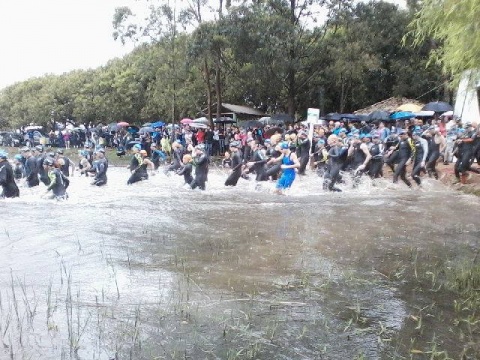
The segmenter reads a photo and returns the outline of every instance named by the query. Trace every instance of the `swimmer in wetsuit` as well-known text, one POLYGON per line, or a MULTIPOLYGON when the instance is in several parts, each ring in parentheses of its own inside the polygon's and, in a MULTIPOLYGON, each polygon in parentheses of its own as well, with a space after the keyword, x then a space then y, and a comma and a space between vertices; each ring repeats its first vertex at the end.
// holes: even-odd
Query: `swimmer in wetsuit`
POLYGON ((137 168, 133 169, 132 174, 128 180, 126 185, 130 185, 134 183, 148 179, 148 173, 147 168, 154 169, 154 164, 148 159, 146 150, 138 150, 138 146, 135 151, 131 166, 136 164, 137 168))
POLYGON ((95 176, 91 185, 100 186, 104 186, 107 182, 107 178, 106 174, 108 169, 108 162, 106 158, 105 157, 105 151, 104 149, 100 149, 96 151, 96 156, 97 158, 93 165, 93 171, 95 174, 95 176))
POLYGON ((67 199, 69 195, 65 192, 69 185, 69 181, 67 177, 63 174, 59 168, 59 165, 55 163, 53 159, 48 156, 44 161, 43 166, 48 175, 49 179, 49 184, 47 188, 47 194, 52 190, 52 194, 47 197, 54 199, 60 200, 67 199))
POLYGON ((176 173, 179 175, 183 175, 184 179, 184 183, 190 185, 193 181, 194 180, 192 174, 193 167, 192 164, 192 156, 189 154, 185 154, 182 159, 183 165, 180 169, 178 169, 176 173))
POLYGON ((340 172, 344 165, 346 159, 345 155, 347 152, 347 147, 343 145, 339 137, 333 134, 328 137, 327 142, 330 147, 328 154, 328 162, 326 170, 324 177, 323 188, 325 190, 340 192, 341 190, 334 185, 340 181, 340 172))
POLYGON ((428 144, 427 140, 421 137, 423 131, 416 129, 412 134, 413 143, 415 148, 414 162, 412 171, 411 175, 412 179, 416 182, 416 184, 420 186, 421 184, 420 172, 425 169, 426 161, 428 153, 428 144))
POLYGON ((195 175, 194 179, 190 185, 192 189, 198 188, 202 190, 207 189, 205 184, 207 180, 209 163, 209 159, 205 151, 205 147, 203 144, 199 144, 194 148, 193 153, 192 163, 195 168, 195 175))
POLYGON ((8 160, 8 154, 4 151, 0 151, 0 184, 2 191, 0 194, 0 198, 11 198, 19 196, 19 190, 15 182, 14 173, 12 168, 8 160))
POLYGON ((241 149, 240 151, 241 143, 238 141, 232 141, 229 145, 231 153, 231 172, 225 182, 225 186, 236 186, 238 181, 242 174, 243 161, 242 154, 241 149))

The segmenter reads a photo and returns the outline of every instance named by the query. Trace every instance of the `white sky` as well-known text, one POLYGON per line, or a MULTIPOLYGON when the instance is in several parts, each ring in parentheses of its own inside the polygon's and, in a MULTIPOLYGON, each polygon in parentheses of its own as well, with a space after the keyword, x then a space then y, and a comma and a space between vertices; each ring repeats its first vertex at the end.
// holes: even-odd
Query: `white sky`
MULTIPOLYGON (((139 7, 145 9, 145 2, 133 0, 0 0, 0 89, 17 82, 51 73, 60 74, 76 69, 83 69, 94 68, 105 64, 108 60, 122 56, 134 49, 132 44, 123 45, 118 41, 114 41, 112 36, 113 30, 112 21, 115 8, 121 6, 130 6, 134 13, 138 13, 139 7)), ((405 0, 389 0, 397 3, 405 0)))
POLYGON ((134 0, 0 0, 0 89, 19 81, 49 73, 59 74, 76 69, 95 68, 104 64, 109 60, 126 54, 134 47, 130 44, 123 46, 119 41, 114 41, 112 36, 113 30, 112 21, 114 12, 116 7, 125 5, 129 6, 134 5, 134 0))

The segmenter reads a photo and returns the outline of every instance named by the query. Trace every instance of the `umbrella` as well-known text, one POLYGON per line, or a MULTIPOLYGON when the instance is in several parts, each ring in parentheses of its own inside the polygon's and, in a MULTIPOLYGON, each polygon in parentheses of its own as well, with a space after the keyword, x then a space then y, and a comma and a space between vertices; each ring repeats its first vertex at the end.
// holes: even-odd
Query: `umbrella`
POLYGON ((177 124, 168 124, 166 127, 170 129, 173 127, 177 128, 181 127, 177 124))
POLYGON ((415 117, 433 117, 435 113, 434 111, 419 111, 421 112, 416 112, 414 113, 415 117))
POLYGON ((454 115, 453 111, 448 111, 444 113, 440 116, 445 117, 445 116, 448 117, 452 116, 454 115))
POLYGON ((294 122, 294 118, 291 115, 283 113, 278 113, 280 114, 275 114, 271 115, 271 119, 278 122, 283 123, 287 122, 292 123, 294 122))
POLYGON ((398 111, 400 112, 396 112, 390 115, 390 120, 396 120, 409 119, 416 116, 415 115, 415 114, 411 112, 405 111, 398 111))
POLYGON ((435 102, 431 102, 425 105, 422 109, 423 110, 429 111, 433 111, 437 113, 443 113, 449 111, 453 111, 453 106, 446 102, 437 101, 435 102))
POLYGON ((396 110, 398 111, 409 112, 417 112, 422 110, 422 107, 423 106, 412 103, 408 103, 400 105, 396 110))
POLYGON ((131 133, 135 133, 139 131, 139 130, 138 126, 128 126, 126 130, 127 130, 127 132, 131 133))
POLYGON ((166 125, 165 124, 165 123, 161 121, 156 121, 158 122, 151 123, 150 127, 151 126, 153 128, 158 128, 166 125))
POLYGON ((347 121, 353 122, 360 121, 360 117, 358 115, 352 114, 340 114, 340 119, 343 120, 349 120, 347 121))
POLYGON ((231 118, 227 117, 222 117, 220 118, 214 118, 213 122, 217 124, 232 124, 237 122, 231 118))
POLYGON ((341 114, 337 113, 330 113, 325 116, 326 120, 338 121, 341 120, 341 114))
POLYGON ((152 125, 152 123, 148 122, 146 123, 145 123, 141 126, 144 127, 151 127, 152 125))
POLYGON ((154 129, 151 127, 142 127, 139 131, 140 134, 150 133, 154 132, 154 129))
POLYGON ((250 121, 246 121, 241 124, 244 128, 251 128, 258 127, 262 127, 263 125, 260 121, 256 120, 248 120, 250 121))
POLYGON ((129 126, 129 123, 124 121, 120 122, 118 122, 117 125, 119 127, 125 127, 129 126))
POLYGON ((208 125, 201 123, 192 123, 188 125, 192 128, 203 129, 207 129, 208 127, 208 125))
POLYGON ((269 138, 276 133, 278 133, 282 134, 283 132, 282 128, 278 127, 272 127, 265 131, 264 136, 265 138, 269 138))
POLYGON ((34 130, 39 130, 43 128, 42 126, 31 125, 24 128, 26 129, 23 130, 27 131, 34 130))
POLYGON ((133 145, 138 144, 142 145, 141 144, 141 142, 139 141, 130 141, 126 144, 126 148, 127 150, 133 147, 133 145))
POLYGON ((189 124, 197 123, 197 124, 199 123, 207 125, 209 125, 210 122, 209 121, 206 117, 201 117, 196 119, 195 119, 189 124))
POLYGON ((390 120, 390 115, 389 113, 385 111, 378 110, 371 112, 368 116, 368 121, 372 121, 370 122, 377 121, 386 121, 390 120))
POLYGON ((193 120, 189 118, 183 118, 181 121, 180 119, 180 123, 183 124, 189 124, 193 122, 193 120))

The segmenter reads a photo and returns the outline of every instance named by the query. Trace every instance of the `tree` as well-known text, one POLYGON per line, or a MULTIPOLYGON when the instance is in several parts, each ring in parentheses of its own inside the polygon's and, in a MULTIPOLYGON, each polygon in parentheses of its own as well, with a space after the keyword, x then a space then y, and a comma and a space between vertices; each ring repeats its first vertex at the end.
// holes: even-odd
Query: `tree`
POLYGON ((479 23, 480 15, 480 2, 476 0, 423 0, 419 11, 410 25, 411 30, 405 39, 406 43, 411 35, 414 45, 421 45, 430 39, 434 42, 435 50, 430 53, 430 60, 442 64, 444 73, 453 75, 455 79, 459 80, 463 71, 480 68, 480 27, 479 23))

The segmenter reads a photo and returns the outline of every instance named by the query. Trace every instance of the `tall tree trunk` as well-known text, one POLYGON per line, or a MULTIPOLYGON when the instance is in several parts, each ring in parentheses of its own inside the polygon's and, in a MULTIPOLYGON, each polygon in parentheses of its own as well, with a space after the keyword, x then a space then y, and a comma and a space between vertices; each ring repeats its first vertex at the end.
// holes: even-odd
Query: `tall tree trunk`
POLYGON ((207 117, 210 123, 211 121, 212 123, 212 112, 211 114, 212 106, 212 102, 210 78, 210 72, 206 58, 204 58, 204 77, 206 89, 207 101, 207 117))
MULTIPOLYGON (((294 118, 296 110, 296 81, 295 83, 296 73, 294 67, 295 59, 296 61, 295 45, 292 41, 289 52, 289 66, 287 74, 287 97, 288 114, 294 118)), ((293 30, 295 26, 296 22, 295 12, 296 0, 290 0, 290 22, 293 30)), ((292 35, 292 39, 293 41, 293 33, 292 35)))
MULTIPOLYGON (((216 111, 216 118, 219 119, 221 118, 222 102, 222 96, 221 77, 220 60, 218 55, 216 60, 215 69, 216 73, 215 74, 215 82, 216 100, 217 104, 216 111)), ((211 123, 212 129, 214 125, 212 120, 211 123)))

